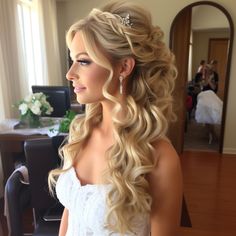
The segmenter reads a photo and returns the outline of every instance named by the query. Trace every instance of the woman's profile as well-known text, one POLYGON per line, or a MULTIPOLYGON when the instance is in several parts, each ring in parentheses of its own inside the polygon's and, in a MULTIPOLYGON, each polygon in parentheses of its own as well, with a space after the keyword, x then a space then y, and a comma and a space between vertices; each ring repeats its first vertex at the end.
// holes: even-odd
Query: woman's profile
POLYGON ((61 222, 59 235, 76 236, 94 235, 98 236, 119 235, 162 236, 172 236, 176 234, 179 225, 182 197, 182 182, 179 158, 166 136, 169 122, 174 119, 172 94, 176 75, 176 69, 174 65, 174 57, 162 40, 163 34, 160 28, 152 25, 150 13, 143 8, 133 3, 126 1, 117 1, 108 4, 99 9, 94 9, 85 17, 72 25, 67 34, 67 43, 73 63, 66 76, 68 80, 72 81, 78 102, 86 105, 85 115, 74 119, 71 125, 67 142, 60 150, 62 158, 62 167, 51 172, 49 176, 50 187, 56 186, 56 193, 59 200, 65 207, 61 222))

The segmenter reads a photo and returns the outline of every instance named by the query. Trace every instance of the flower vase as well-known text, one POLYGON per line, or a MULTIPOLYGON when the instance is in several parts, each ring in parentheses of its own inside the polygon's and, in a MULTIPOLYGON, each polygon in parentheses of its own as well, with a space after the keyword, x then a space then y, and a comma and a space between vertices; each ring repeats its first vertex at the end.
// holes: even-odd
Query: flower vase
POLYGON ((41 123, 40 122, 40 116, 32 114, 28 114, 27 116, 22 116, 21 119, 21 123, 27 127, 32 128, 36 128, 40 127, 41 123))

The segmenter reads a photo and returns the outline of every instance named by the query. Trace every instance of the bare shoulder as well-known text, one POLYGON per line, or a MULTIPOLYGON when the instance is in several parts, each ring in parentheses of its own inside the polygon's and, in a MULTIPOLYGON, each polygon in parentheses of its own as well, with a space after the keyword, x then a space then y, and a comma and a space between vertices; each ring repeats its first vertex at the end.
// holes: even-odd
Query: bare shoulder
POLYGON ((150 193, 152 197, 151 222, 151 230, 153 235, 176 235, 176 231, 179 225, 182 199, 183 194, 182 185, 182 175, 180 161, 179 157, 171 143, 166 140, 158 140, 154 145, 154 152, 155 166, 151 173, 149 174, 148 179, 150 186, 150 193))
POLYGON ((153 146, 154 146, 154 158, 155 164, 156 162, 155 168, 159 168, 161 166, 169 165, 174 167, 174 165, 178 165, 177 166, 180 164, 180 160, 178 155, 176 151, 172 145, 170 141, 163 139, 155 142, 153 146))
POLYGON ((149 176, 149 180, 152 194, 154 195, 158 194, 159 197, 163 196, 163 198, 168 198, 171 191, 175 191, 177 193, 182 191, 182 174, 180 162, 180 159, 177 153, 171 143, 167 140, 162 139, 157 141, 154 145, 154 151, 153 156, 155 163, 154 169, 152 171, 149 176))
POLYGON ((181 191, 182 179, 182 173, 181 168, 180 159, 176 151, 170 142, 166 140, 158 140, 154 145, 154 152, 153 157, 155 162, 155 166, 153 170, 150 174, 150 183, 155 185, 161 192, 162 188, 163 190, 167 189, 166 193, 170 190, 174 190, 174 188, 179 188, 181 191))
POLYGON ((177 153, 172 145, 169 141, 162 139, 163 140, 159 140, 153 145, 154 147, 154 152, 153 157, 155 162, 155 166, 153 170, 150 174, 150 182, 160 183, 160 185, 165 184, 170 184, 173 182, 178 181, 182 181, 181 167, 180 163, 180 159, 177 153))

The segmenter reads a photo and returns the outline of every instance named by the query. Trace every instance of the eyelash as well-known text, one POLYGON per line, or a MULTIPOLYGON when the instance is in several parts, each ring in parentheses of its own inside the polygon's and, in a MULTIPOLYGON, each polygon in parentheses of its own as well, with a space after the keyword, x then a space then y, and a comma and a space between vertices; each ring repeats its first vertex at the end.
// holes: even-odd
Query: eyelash
POLYGON ((90 62, 92 61, 86 60, 80 59, 82 60, 76 60, 76 62, 83 66, 86 66, 92 63, 90 62))

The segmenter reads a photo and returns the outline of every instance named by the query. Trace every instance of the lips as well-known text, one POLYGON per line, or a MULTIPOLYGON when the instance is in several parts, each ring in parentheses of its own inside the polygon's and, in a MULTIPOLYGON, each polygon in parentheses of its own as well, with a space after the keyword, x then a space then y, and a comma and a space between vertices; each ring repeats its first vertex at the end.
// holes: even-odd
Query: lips
POLYGON ((85 90, 86 88, 86 87, 79 85, 81 86, 74 86, 74 91, 75 93, 79 93, 85 90))

